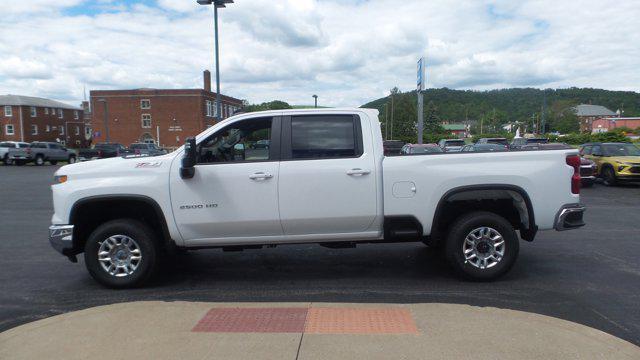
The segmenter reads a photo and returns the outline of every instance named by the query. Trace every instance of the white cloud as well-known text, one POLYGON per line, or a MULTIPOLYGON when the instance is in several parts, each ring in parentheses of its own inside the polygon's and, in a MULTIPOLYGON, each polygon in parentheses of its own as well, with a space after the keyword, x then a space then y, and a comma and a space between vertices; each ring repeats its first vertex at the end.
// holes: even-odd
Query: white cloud
MULTIPOLYGON (((510 86, 558 87, 583 86, 640 91, 640 32, 634 19, 640 18, 640 3, 590 0, 584 2, 475 0, 447 1, 396 0, 344 1, 320 0, 238 0, 220 11, 222 89, 225 94, 258 102, 279 99, 299 104, 312 102, 311 94, 318 94, 323 105, 358 105, 383 95, 395 85, 407 91, 414 87, 415 63, 419 55, 426 54, 428 86, 482 89, 510 86)), ((7 92, 50 97, 75 103, 81 100, 83 84, 89 89, 152 87, 202 87, 201 70, 213 67, 213 23, 211 7, 198 6, 194 0, 161 0, 130 5, 117 0, 103 0, 87 14, 78 14, 78 6, 94 6, 77 0, 8 2, 3 8, 9 15, 0 20, 0 54, 11 54, 0 59, 0 89, 7 92), (75 5, 73 13, 64 10, 75 5)))

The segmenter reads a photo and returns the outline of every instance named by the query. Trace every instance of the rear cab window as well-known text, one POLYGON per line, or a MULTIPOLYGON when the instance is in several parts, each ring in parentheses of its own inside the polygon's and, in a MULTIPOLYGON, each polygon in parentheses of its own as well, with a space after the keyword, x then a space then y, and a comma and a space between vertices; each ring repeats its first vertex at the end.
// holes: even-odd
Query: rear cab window
POLYGON ((304 159, 327 159, 360 157, 363 153, 363 145, 360 118, 355 115, 303 115, 290 117, 290 142, 285 141, 285 155, 293 160, 304 159))

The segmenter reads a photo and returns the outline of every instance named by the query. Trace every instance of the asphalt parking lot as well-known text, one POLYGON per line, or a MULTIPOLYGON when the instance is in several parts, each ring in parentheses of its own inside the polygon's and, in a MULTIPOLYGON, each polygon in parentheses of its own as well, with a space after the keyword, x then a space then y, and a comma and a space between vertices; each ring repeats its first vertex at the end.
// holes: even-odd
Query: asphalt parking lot
POLYGON ((476 283, 463 281, 453 276, 437 252, 417 243, 358 246, 354 249, 328 249, 315 245, 283 246, 271 249, 224 253, 220 250, 203 250, 176 257, 151 286, 141 289, 115 291, 101 287, 90 278, 82 263, 74 264, 55 252, 48 244, 47 234, 52 208, 49 185, 57 166, 0 167, 0 287, 0 331, 42 318, 99 305, 142 300, 172 300, 255 302, 269 301, 296 302, 457 303, 528 311, 565 319, 593 327, 640 345, 640 205, 640 185, 610 188, 599 185, 583 190, 583 201, 588 207, 585 228, 567 232, 542 232, 533 243, 522 242, 519 260, 510 273, 494 283, 476 283))

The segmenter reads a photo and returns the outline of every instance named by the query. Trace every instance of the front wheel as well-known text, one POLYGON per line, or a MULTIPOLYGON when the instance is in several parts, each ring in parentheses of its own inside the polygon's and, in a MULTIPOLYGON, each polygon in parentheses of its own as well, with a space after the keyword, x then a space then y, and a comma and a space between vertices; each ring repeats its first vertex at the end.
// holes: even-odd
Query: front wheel
POLYGON ((142 285, 155 273, 159 255, 158 245, 154 240, 155 236, 153 231, 145 224, 139 221, 131 219, 119 219, 104 223, 94 230, 86 242, 84 255, 86 267, 93 278, 103 285, 113 288, 130 288, 142 285))
POLYGON ((604 184, 607 186, 615 186, 617 182, 617 179, 614 170, 610 167, 606 167, 603 171, 603 176, 604 184))
POLYGON ((505 218, 490 212, 479 211, 460 216, 450 227, 446 242, 445 252, 447 259, 456 272, 469 279, 476 280, 493 280, 506 273, 514 264, 519 252, 519 243, 517 235, 511 224, 505 218))
POLYGON ((44 157, 41 155, 37 155, 35 159, 35 164, 36 166, 40 166, 44 165, 45 161, 44 157))

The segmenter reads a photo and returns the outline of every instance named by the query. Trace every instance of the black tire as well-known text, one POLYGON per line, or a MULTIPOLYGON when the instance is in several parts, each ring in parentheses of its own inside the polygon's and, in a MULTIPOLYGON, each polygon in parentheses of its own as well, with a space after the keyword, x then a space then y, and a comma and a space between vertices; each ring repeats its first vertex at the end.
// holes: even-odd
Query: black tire
POLYGON ((3 164, 8 166, 13 164, 13 160, 8 157, 8 154, 4 156, 3 160, 3 164))
POLYGON ((72 156, 74 155, 70 156, 69 155, 68 162, 70 164, 74 164, 76 161, 76 156, 72 156))
POLYGON ((37 155, 34 160, 34 164, 37 166, 41 166, 44 165, 45 161, 44 156, 42 155, 37 155))
POLYGON ((615 171, 609 166, 608 166, 603 169, 603 181, 606 186, 615 186, 617 183, 617 179, 615 173, 615 171))
POLYGON ((445 246, 445 254, 448 261, 455 271, 462 276, 471 280, 486 281, 493 280, 508 272, 517 259, 519 251, 519 239, 512 225, 504 218, 494 213, 482 211, 477 211, 462 216, 455 221, 449 228, 445 246), (504 253, 500 261, 483 269, 475 266, 470 262, 465 259, 463 246, 466 238, 472 231, 481 227, 488 227, 494 229, 501 235, 504 240, 504 253))
POLYGON ((156 236, 149 226, 137 220, 131 219, 117 219, 105 223, 97 227, 91 234, 86 242, 84 255, 86 268, 94 279, 103 285, 112 288, 125 288, 138 287, 142 285, 151 278, 156 271, 159 260, 160 252, 158 244, 155 240, 156 236), (129 275, 118 277, 107 272, 102 266, 98 258, 98 252, 103 241, 114 235, 124 235, 134 240, 139 247, 141 259, 136 269, 129 275))
POLYGON ((52 165, 57 165, 58 161, 56 160, 49 160, 49 163, 52 165))

